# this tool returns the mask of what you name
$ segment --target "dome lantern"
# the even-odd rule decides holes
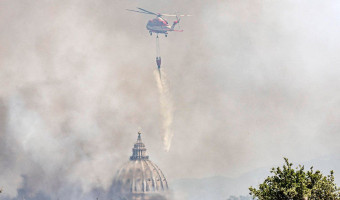
[[[138,136],[137,141],[134,145],[134,148],[132,150],[133,153],[131,157],[130,156],[130,160],[146,160],[150,157],[148,156],[147,156],[146,152],[147,148],[146,150],[144,143],[143,143],[141,138],[141,134],[142,133],[138,132]]]

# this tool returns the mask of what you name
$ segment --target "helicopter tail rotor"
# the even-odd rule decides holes
[[[178,15],[176,13],[176,17],[178,24],[179,29],[181,29],[180,25],[179,21],[180,23],[180,19]]]

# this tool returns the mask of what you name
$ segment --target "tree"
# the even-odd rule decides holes
[[[292,168],[293,164],[289,162],[287,158],[284,158],[285,162],[282,169],[279,167],[271,169],[272,176],[268,176],[262,184],[260,184],[258,189],[251,187],[249,188],[250,192],[249,194],[253,196],[254,199],[265,200],[299,200],[303,199],[316,200],[340,200],[340,190],[334,182],[334,174],[332,170],[329,176],[323,176],[319,170],[314,171],[312,166],[310,170],[305,172],[304,166],[299,165],[296,169]]]

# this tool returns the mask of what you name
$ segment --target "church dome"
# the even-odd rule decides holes
[[[143,200],[150,199],[166,199],[160,197],[164,194],[168,191],[168,184],[166,179],[163,173],[158,166],[148,159],[150,158],[146,153],[146,149],[144,144],[141,138],[141,133],[138,133],[137,141],[134,145],[132,151],[132,155],[127,163],[126,163],[118,170],[113,183],[115,193],[120,195],[122,199],[139,199]]]

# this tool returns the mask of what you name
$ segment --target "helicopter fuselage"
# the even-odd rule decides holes
[[[169,31],[173,31],[173,28],[170,26],[166,20],[160,17],[158,17],[151,20],[149,20],[146,26],[147,30],[149,30],[150,34],[152,34],[152,32],[157,33],[166,34],[167,36],[168,32]]]

